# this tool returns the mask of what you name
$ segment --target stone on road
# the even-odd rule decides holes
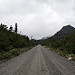
[[[0,75],[75,75],[75,62],[73,61],[69,61],[65,58],[60,56],[53,52],[49,50],[48,50],[42,46],[40,45],[37,46],[33,48],[27,52],[25,52],[18,56],[12,59],[7,61],[0,64]]]

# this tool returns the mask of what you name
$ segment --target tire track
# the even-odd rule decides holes
[[[70,70],[63,64],[62,65],[63,62],[59,62],[61,61],[57,59],[61,57],[56,55],[55,54],[48,50],[42,47],[41,50],[42,48],[43,55],[45,59],[45,61],[48,61],[46,63],[48,67],[51,74],[52,75],[75,75],[75,72],[74,74],[75,70],[74,72],[70,72],[72,71]],[[64,62],[65,64],[67,64],[65,60]],[[71,62],[69,65],[70,68],[71,67],[73,66],[70,66]],[[62,61],[62,58],[61,59]],[[69,62],[69,61],[68,60],[68,62]],[[53,71],[53,72],[52,73],[52,71]]]
[[[31,63],[28,61],[31,61],[33,57],[33,54],[37,53],[36,52],[36,48],[38,47],[36,47],[27,52],[22,54],[23,55],[17,56],[19,57],[13,58],[13,59],[6,62],[1,65],[0,74],[1,75],[15,75],[13,74],[19,75],[19,72],[21,72],[21,70],[24,66],[28,67],[25,65],[29,65]],[[26,68],[27,71],[23,71],[26,72],[29,70]],[[1,66],[4,65],[3,67]],[[8,66],[7,64],[8,62]],[[27,53],[27,54],[26,55],[26,53]],[[23,67],[22,68],[22,66],[23,66]]]
[[[68,61],[64,58],[51,51],[48,50],[40,45],[37,46],[33,48],[27,52],[23,53],[20,55],[8,61],[1,64],[0,65],[0,75],[75,75],[75,62],[71,62],[70,60],[70,62]]]

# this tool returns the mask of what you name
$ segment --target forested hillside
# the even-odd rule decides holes
[[[12,26],[11,25],[9,29],[7,26],[8,25],[1,24],[0,27],[0,51],[7,51],[14,48],[18,48],[27,47],[33,45],[33,44],[31,40],[29,40],[28,36],[22,35],[21,35],[17,33],[18,29],[17,23],[15,24],[15,28],[14,30]]]
[[[69,28],[69,29],[67,29],[67,26],[65,26],[65,27],[53,36],[54,36],[50,37],[47,39],[46,40],[41,40],[39,41],[43,45],[54,49],[54,50],[57,50],[59,52],[60,51],[60,52],[63,52],[63,55],[65,55],[65,54],[75,54],[75,30],[74,30],[74,27],[69,26],[68,28]],[[63,29],[65,29],[64,31]],[[64,37],[62,37],[64,35]],[[70,28],[72,28],[70,29]],[[67,31],[65,32],[65,31]],[[64,34],[62,35],[62,34]],[[66,27],[66,28],[65,28]],[[65,34],[66,33],[66,34]]]
[[[61,31],[59,31],[52,36],[52,38],[55,38],[62,39],[66,37],[66,35],[74,31],[75,31],[75,28],[74,27],[70,25],[65,25],[67,26],[63,26],[60,30]]]

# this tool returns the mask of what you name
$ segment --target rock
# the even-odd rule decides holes
[[[73,57],[68,57],[69,62],[71,60],[73,60]]]

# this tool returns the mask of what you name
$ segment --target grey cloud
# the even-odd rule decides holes
[[[68,24],[73,24],[73,25],[75,24],[74,20],[75,14],[74,16],[75,12],[74,7],[75,7],[74,2],[73,0],[0,0],[0,22],[1,22],[8,25],[9,27],[11,24],[14,25],[16,21],[18,24],[18,30],[23,32],[22,33],[22,34],[27,35],[30,37],[31,36],[32,36],[37,39],[47,36],[52,35],[62,27],[63,25]]]

